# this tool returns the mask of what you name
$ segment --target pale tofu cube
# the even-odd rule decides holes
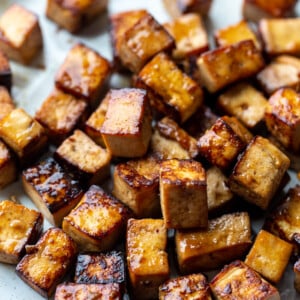
[[[295,290],[296,288],[297,292],[300,292],[300,260],[299,258],[295,264],[294,265],[294,269],[293,267],[295,279],[294,278],[294,282]]]
[[[4,86],[9,91],[11,90],[12,82],[12,74],[9,60],[8,59],[7,55],[0,51],[0,86]]]
[[[0,86],[0,120],[5,116],[11,112],[13,109],[14,111],[15,106],[11,97],[8,91],[4,86]]]

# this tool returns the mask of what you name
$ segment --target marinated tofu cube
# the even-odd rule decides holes
[[[43,40],[38,18],[35,14],[18,4],[12,4],[0,17],[0,50],[4,52],[8,57],[10,59],[26,64],[30,63],[38,54],[43,44]]]
[[[8,91],[4,86],[0,86],[0,120],[5,116],[11,112],[13,109],[14,111],[15,106],[11,97]]]
[[[160,53],[153,58],[140,72],[138,75],[136,85],[147,90],[149,95],[151,105],[159,112],[177,119],[181,123],[185,122],[202,104],[203,100],[203,91],[195,81],[181,71],[169,57],[164,53]]]
[[[296,288],[297,292],[300,292],[300,259],[298,259],[298,261],[294,264],[294,268],[293,268],[295,276],[294,282],[295,290]]]
[[[101,133],[107,148],[111,152],[113,156],[130,157],[139,157],[144,155],[147,151],[152,132],[151,122],[152,118],[147,92],[141,89],[123,88],[123,89],[110,91],[110,97],[106,114],[105,119],[101,127]]]
[[[21,205],[8,200],[4,200],[0,202],[0,250],[0,261],[9,264],[17,264],[25,253],[25,249],[26,245],[34,243],[38,240],[43,228],[43,218],[41,213]]]
[[[206,179],[206,174],[205,170],[199,162],[192,160],[182,160],[173,159],[169,160],[161,161],[160,172],[160,199],[163,218],[166,228],[184,229],[195,228],[206,228],[208,224],[207,186]]]
[[[81,29],[89,22],[94,19],[107,8],[108,0],[47,0],[46,15],[48,18],[56,23],[61,27],[67,30],[72,33],[74,33]]]
[[[131,211],[123,204],[119,201],[106,193],[99,187],[93,184],[84,195],[78,205],[64,218],[62,226],[63,230],[76,241],[81,251],[88,251],[97,252],[109,250],[114,246],[125,231],[126,223],[128,219],[131,215]]]
[[[222,266],[226,263],[243,256],[251,244],[251,228],[249,215],[245,212],[237,213],[227,214],[217,218],[209,220],[207,229],[201,229],[185,231],[183,230],[177,230],[175,234],[175,241],[178,263],[181,273],[186,274],[202,271],[215,269]]]
[[[4,86],[9,92],[11,90],[12,80],[12,75],[9,61],[7,55],[0,51],[0,86]]]
[[[76,256],[76,245],[72,239],[62,230],[58,228],[49,228],[42,236],[36,244],[26,248],[27,253],[17,265],[16,270],[17,275],[31,287],[36,291],[46,298],[51,296],[59,283],[68,272]]]
[[[227,300],[232,299],[241,300],[246,299],[269,300],[280,300],[280,296],[278,290],[273,286],[265,280],[256,272],[241,261],[237,260],[226,266],[216,275],[210,283],[210,287],[212,291],[212,293],[216,300]]]
[[[56,226],[61,226],[62,219],[77,205],[83,195],[83,191],[80,187],[79,182],[73,178],[66,172],[62,168],[53,158],[49,158],[35,165],[24,170],[22,176],[23,188],[27,194],[50,223]]]
[[[289,158],[267,139],[260,136],[255,136],[241,155],[232,172],[229,179],[229,184],[232,191],[249,202],[256,205],[262,209],[265,210],[278,189],[286,171],[289,168],[290,162]]]
[[[253,76],[262,69],[264,65],[264,61],[260,52],[257,48],[252,40],[246,40],[235,44],[222,47],[204,53],[198,58],[197,63],[199,70],[200,82],[209,92],[213,93],[218,91],[226,86],[239,80]]]
[[[167,232],[162,219],[129,219],[127,225],[127,236],[126,245],[128,270],[133,296],[137,299],[143,300],[146,299],[157,299],[159,286],[169,278],[169,272],[168,255],[166,251],[167,241]]]

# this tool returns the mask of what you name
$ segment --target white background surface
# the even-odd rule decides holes
[[[44,44],[43,55],[35,67],[25,67],[11,62],[14,86],[13,85],[12,94],[17,106],[23,107],[32,116],[53,88],[55,71],[57,71],[68,51],[77,41],[81,41],[99,52],[105,57],[111,60],[112,54],[108,32],[108,20],[107,15],[102,15],[99,19],[82,31],[77,35],[72,35],[63,30],[59,30],[55,24],[46,19],[44,15],[46,0],[23,0],[16,1],[4,0],[0,0],[0,14],[11,4],[15,2],[19,3],[38,14],[39,16],[44,39]],[[20,300],[43,299],[14,274],[15,267],[6,265],[0,263],[0,300]],[[211,31],[235,23],[241,19],[241,0],[215,0],[207,24]],[[110,0],[109,9],[109,14],[121,11],[141,8],[145,8],[149,10],[159,22],[165,22],[169,19],[160,0]],[[300,295],[295,293],[293,286],[293,278],[292,265],[290,264],[279,286],[282,298],[290,300],[296,299],[300,299]],[[0,200],[6,199],[15,196],[24,204],[29,207],[34,208],[34,206],[31,202],[24,194],[22,187],[20,183],[14,183],[7,189],[0,191]],[[113,76],[112,81],[112,87],[121,87],[126,84],[126,80],[118,76]],[[45,229],[50,225],[45,221]],[[292,184],[293,186],[297,179],[294,178]]]

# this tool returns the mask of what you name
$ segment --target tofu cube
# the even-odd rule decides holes
[[[229,184],[232,191],[249,202],[256,205],[262,209],[266,210],[271,200],[279,187],[285,173],[289,167],[290,163],[289,158],[267,139],[260,136],[255,136],[246,149],[241,155],[232,172],[229,179]]]
[[[197,63],[199,70],[200,82],[209,92],[213,93],[218,91],[226,86],[239,80],[253,76],[262,69],[264,65],[264,61],[260,52],[257,48],[252,40],[241,41],[241,42],[215,49],[204,53],[197,59]]]
[[[71,136],[64,140],[62,144],[55,150],[54,156],[61,165],[75,175],[80,180],[82,184],[92,185],[93,184],[98,184],[108,177],[110,173],[110,169],[111,153],[105,149],[98,145],[83,132],[79,130],[75,130]]]
[[[11,112],[13,109],[14,111],[15,106],[11,97],[8,91],[4,86],[0,86],[0,120],[5,116]]]
[[[167,241],[167,231],[164,225],[164,221],[160,219],[133,219],[129,219],[127,225],[127,235],[126,244],[128,272],[132,290],[132,295],[137,299],[143,300],[146,299],[157,299],[159,286],[169,278],[169,272],[168,255],[166,251]]]
[[[35,14],[18,4],[12,4],[0,17],[0,50],[4,52],[8,57],[8,58],[24,64],[28,64],[36,57],[43,45],[43,40],[38,18]],[[18,22],[14,21],[18,19]]]
[[[67,30],[72,33],[74,33],[81,29],[89,22],[94,19],[107,8],[108,0],[59,0],[48,0],[46,10],[46,16],[51,20],[58,24],[61,27]]]
[[[43,219],[42,214],[34,210],[26,208],[26,207],[8,200],[2,200],[0,204],[1,225],[0,226],[0,261],[9,264],[17,264],[25,253],[25,249],[26,245],[34,243],[38,240],[43,228]]]
[[[152,117],[147,92],[141,89],[123,88],[124,89],[110,91],[110,97],[107,110],[104,121],[101,127],[101,133],[106,146],[111,152],[113,156],[130,157],[139,157],[144,155],[147,151],[152,132],[151,121],[152,123]]]
[[[216,275],[210,283],[210,287],[212,291],[212,293],[216,300],[234,299],[239,300],[246,299],[269,300],[280,300],[280,296],[278,290],[273,286],[265,280],[256,272],[241,261],[237,260],[226,266]]]
[[[36,291],[46,298],[50,297],[55,290],[58,284],[68,272],[76,255],[76,245],[72,239],[64,232],[58,228],[49,228],[42,236],[36,244],[26,248],[27,253],[17,265],[16,270],[17,275],[31,287]]]
[[[216,269],[233,260],[243,256],[250,246],[251,244],[251,228],[249,215],[245,212],[238,213],[226,214],[214,219],[209,220],[207,229],[201,229],[185,231],[183,230],[177,230],[175,233],[175,241],[178,265],[181,273],[188,274],[195,272],[210,270]]]
[[[41,162],[24,170],[22,176],[22,181],[24,190],[38,208],[50,223],[56,226],[61,226],[62,219],[77,205],[83,195],[83,191],[80,187],[79,182],[73,178],[66,172],[62,168],[53,158],[49,158]]]
[[[294,265],[294,268],[293,268],[295,276],[294,282],[295,290],[296,288],[297,292],[300,292],[300,259],[298,259]]]
[[[206,174],[205,170],[199,162],[192,160],[182,160],[173,159],[169,160],[161,161],[160,172],[160,199],[163,218],[166,228],[184,229],[195,228],[206,228],[208,224],[207,186],[206,179]]]
[[[164,53],[160,53],[153,58],[139,73],[137,79],[136,86],[147,90],[152,108],[153,107],[159,112],[177,119],[180,124],[184,122],[203,104],[203,91],[195,81],[181,71],[169,57]]]
[[[125,231],[126,223],[131,215],[131,211],[126,206],[116,199],[106,193],[99,187],[93,184],[84,195],[78,205],[63,219],[62,227],[65,232],[74,239],[81,251],[86,251],[99,252],[109,250],[114,246]]]
[[[11,91],[12,81],[12,74],[10,66],[10,63],[6,54],[4,54],[1,50],[0,53],[0,83],[1,89],[3,85],[8,91]]]

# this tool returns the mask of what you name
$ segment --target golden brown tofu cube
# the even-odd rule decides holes
[[[0,261],[9,264],[17,264],[25,253],[25,246],[36,242],[41,234],[43,227],[43,219],[42,214],[34,210],[26,208],[26,207],[8,200],[2,200],[0,204],[1,225],[0,226]]]
[[[131,211],[123,204],[103,191],[99,186],[92,185],[84,195],[78,205],[64,218],[62,226],[63,230],[76,241],[80,250],[97,252],[109,250],[114,246],[125,231],[126,223],[128,219],[131,215]]]
[[[27,253],[17,265],[16,270],[17,275],[36,291],[46,298],[51,296],[55,290],[56,287],[69,270],[76,256],[76,245],[72,239],[64,232],[58,228],[51,228],[46,231],[35,245],[26,248]]]
[[[163,218],[166,228],[185,229],[192,228],[207,227],[208,221],[207,189],[206,176],[205,170],[199,162],[192,160],[182,160],[173,159],[162,161],[160,167],[160,199]]]
[[[147,92],[141,89],[127,88],[122,88],[124,89],[110,91],[110,97],[107,110],[104,121],[101,127],[101,133],[107,148],[109,149],[113,156],[130,157],[139,157],[144,155],[147,151],[152,132],[151,122],[152,118]]]
[[[22,175],[22,179],[24,190],[50,223],[57,226],[60,226],[63,218],[66,215],[75,207],[80,200],[84,190],[81,189],[78,181],[71,177],[62,168],[54,159],[48,157],[48,159],[24,170]]]
[[[7,56],[1,50],[0,52],[0,86],[4,86],[9,91],[11,90],[12,80],[12,74],[9,61]]]
[[[197,83],[181,71],[169,57],[163,53],[159,53],[139,72],[136,85],[147,90],[148,92],[151,104],[156,110],[164,114],[178,119],[180,123],[184,122],[202,105],[203,99],[203,94],[202,90]]]
[[[42,46],[43,40],[38,18],[35,14],[18,4],[13,4],[4,12],[0,18],[0,50],[4,52],[10,59],[26,64],[30,63],[33,58],[36,57]]]
[[[47,0],[46,16],[56,23],[61,27],[67,30],[72,33],[74,33],[81,29],[89,22],[94,19],[107,8],[108,0]]]
[[[222,47],[206,52],[199,57],[197,61],[198,69],[199,67],[200,83],[202,84],[207,88],[209,92],[214,93],[228,85],[242,79],[250,77],[256,74],[264,65],[264,61],[260,52],[257,48],[252,40],[246,40],[235,44]]]
[[[249,202],[254,204],[264,210],[267,208],[272,198],[275,194],[280,185],[282,179],[290,164],[289,158],[267,139],[260,136],[255,136],[240,157],[233,170],[229,180],[229,184],[232,191]]]
[[[294,282],[295,290],[296,288],[297,292],[300,292],[300,259],[298,259],[298,261],[294,264],[294,268],[293,268],[295,276]]]
[[[226,266],[216,275],[210,283],[210,287],[212,291],[212,293],[216,300],[227,300],[231,299],[240,300],[248,299],[265,300],[280,300],[280,296],[278,290],[261,277],[259,274],[242,262],[237,260]]]
[[[4,86],[0,86],[0,120],[5,116],[11,112],[15,107],[15,106],[11,97],[8,91]]]
[[[158,295],[158,289],[161,284],[169,278],[169,272],[168,255],[166,251],[167,241],[167,232],[162,219],[129,219],[127,225],[127,238],[126,243],[127,261],[130,283],[131,283],[132,293],[136,299],[157,299]]]

